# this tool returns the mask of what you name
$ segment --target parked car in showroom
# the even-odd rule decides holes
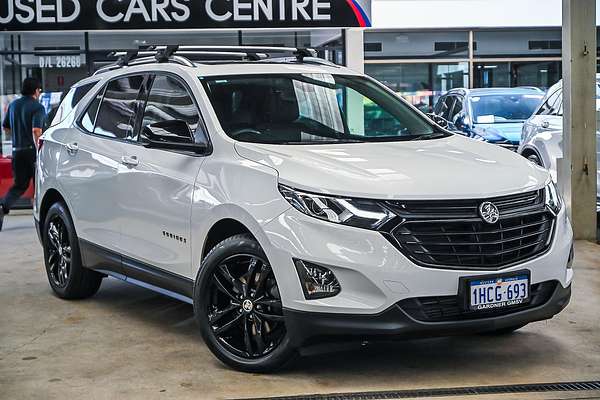
[[[562,79],[549,89],[541,104],[535,111],[533,115],[524,123],[522,131],[521,143],[518,149],[519,153],[531,161],[549,170],[556,182],[557,159],[562,158],[563,112],[563,102]],[[600,75],[597,75],[596,88],[596,102],[597,116],[600,115]],[[597,130],[597,152],[600,152],[600,132]],[[600,194],[597,197],[597,212],[600,212]],[[600,168],[597,174],[598,187],[600,192]],[[598,158],[598,166],[600,166],[600,158]]]
[[[549,319],[569,304],[572,278],[572,231],[565,209],[548,172],[514,153],[446,131],[383,85],[369,77],[314,57],[314,52],[307,49],[184,47],[171,46],[121,57],[120,62],[77,84],[93,86],[77,105],[66,106],[54,126],[44,133],[38,166],[34,216],[43,248],[47,275],[52,289],[60,298],[73,299],[95,295],[104,277],[111,276],[193,304],[195,317],[207,346],[223,363],[243,371],[270,371],[280,367],[311,346],[330,341],[357,341],[484,333],[509,333],[534,321]],[[385,120],[383,125],[366,120],[370,114]],[[294,56],[267,58],[267,52]]]
[[[445,120],[447,128],[471,138],[499,145],[512,150],[516,150],[519,144],[523,124],[533,113],[544,97],[544,93],[539,89],[531,87],[514,88],[453,89],[439,98],[434,107],[434,116]]]

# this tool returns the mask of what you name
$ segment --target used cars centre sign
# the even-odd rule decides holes
[[[251,28],[314,27],[361,27],[370,26],[371,0],[34,0],[5,0],[0,2],[0,30],[9,31],[84,30],[143,29]]]

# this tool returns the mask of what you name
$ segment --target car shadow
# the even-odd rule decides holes
[[[382,380],[393,375],[394,379],[420,378],[414,384],[420,386],[426,385],[428,378],[433,382],[441,375],[465,375],[480,376],[499,373],[511,376],[520,370],[527,371],[533,365],[564,364],[566,359],[560,355],[570,353],[554,337],[526,327],[514,334],[499,336],[485,335],[460,336],[361,344],[356,342],[338,346],[325,346],[315,353],[301,357],[281,370],[278,375],[292,377],[308,373],[317,374],[324,379],[345,376],[349,378],[381,375]],[[199,345],[204,345],[193,315],[193,309],[191,305],[115,279],[106,279],[99,293],[93,298],[93,302],[140,322],[182,337]],[[549,362],[548,351],[552,351],[555,356]],[[215,368],[225,368],[215,360]]]

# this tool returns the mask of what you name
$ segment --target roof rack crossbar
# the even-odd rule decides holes
[[[280,47],[262,46],[196,46],[160,45],[158,46],[149,46],[143,49],[136,50],[116,51],[111,52],[108,56],[118,58],[115,63],[99,69],[94,75],[131,65],[137,65],[151,63],[166,63],[171,62],[192,67],[196,65],[189,59],[212,61],[240,60],[242,61],[266,61],[270,58],[270,54],[291,54],[296,61],[317,64],[334,65],[317,57],[317,51],[311,48]]]

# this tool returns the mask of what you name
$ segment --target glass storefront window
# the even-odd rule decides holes
[[[369,59],[410,58],[463,58],[468,57],[468,32],[464,31],[432,32],[376,32],[365,32],[365,57]]]
[[[560,80],[562,72],[562,66],[560,61],[541,61],[531,62],[512,61],[496,63],[492,62],[484,63],[475,63],[474,68],[474,83],[475,87],[504,87],[533,86],[545,90]]]
[[[441,95],[452,88],[468,87],[468,62],[460,63],[430,63],[390,64],[365,64],[365,73],[380,81],[424,112],[431,112],[434,104]]]

